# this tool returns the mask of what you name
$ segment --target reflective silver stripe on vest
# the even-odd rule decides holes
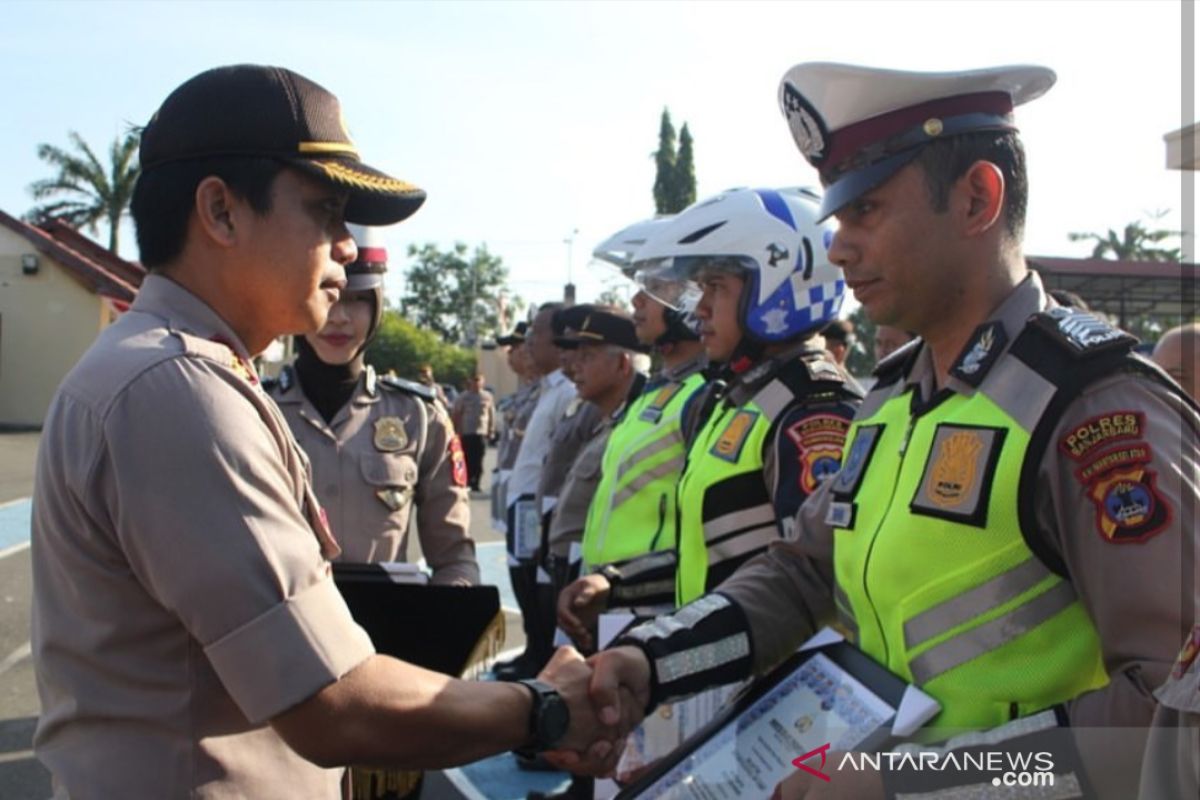
[[[1002,646],[1035,628],[1067,608],[1077,600],[1072,586],[1064,581],[1026,603],[994,619],[961,633],[910,660],[910,669],[918,684],[927,683],[943,673]]]
[[[773,379],[752,398],[752,402],[762,410],[769,421],[774,421],[787,405],[792,402],[795,396],[791,389],[777,379]]]
[[[707,560],[710,567],[714,566],[730,559],[742,556],[754,550],[764,548],[772,542],[780,539],[778,527],[773,524],[749,530],[715,544],[709,544],[707,551]]]
[[[649,571],[662,569],[675,566],[676,560],[676,555],[674,551],[664,551],[656,553],[648,554],[631,560],[617,567],[622,580],[628,580]]]
[[[980,585],[931,607],[904,623],[905,647],[911,651],[927,641],[981,616],[1029,591],[1052,574],[1036,557],[1028,560]]]
[[[699,673],[711,670],[748,656],[750,651],[748,635],[743,631],[712,643],[669,655],[655,661],[656,674],[660,684],[668,684]]]
[[[682,447],[683,440],[682,433],[677,428],[670,433],[660,437],[623,456],[617,473],[616,482],[620,483],[625,476],[640,464],[661,452],[677,445]]]
[[[706,541],[711,541],[741,529],[762,526],[768,524],[775,525],[775,510],[771,504],[763,504],[747,509],[741,509],[703,522],[703,528]]]
[[[639,475],[614,495],[611,506],[615,509],[655,481],[668,475],[681,472],[684,464],[685,457],[682,453],[677,457],[669,460]]]
[[[700,622],[712,614],[731,605],[731,600],[719,594],[708,594],[688,604],[672,615],[659,617],[630,630],[628,636],[646,643],[655,638],[667,638],[673,634],[693,628]]]
[[[631,585],[621,584],[619,593],[621,601],[625,602],[656,595],[671,595],[675,594],[676,581],[674,577],[663,580]]]
[[[858,629],[852,613],[850,602],[847,596],[840,586],[834,585],[834,598],[837,612],[838,622],[843,628],[857,638]]]
[[[1055,385],[1037,373],[1015,356],[1005,353],[989,373],[981,387],[981,391],[1015,421],[1027,432],[1032,432],[1057,391]]]

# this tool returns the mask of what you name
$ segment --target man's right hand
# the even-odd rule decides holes
[[[591,631],[596,628],[599,615],[607,608],[610,585],[605,577],[596,572],[579,578],[562,590],[558,598],[557,609],[558,626],[571,638],[581,650],[587,651],[596,648]]]

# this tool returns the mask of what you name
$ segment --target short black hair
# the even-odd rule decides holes
[[[135,225],[141,263],[149,270],[161,268],[180,255],[184,246],[189,218],[194,207],[196,188],[206,177],[215,176],[222,180],[260,215],[271,210],[271,189],[277,176],[287,166],[284,162],[266,157],[213,157],[202,159],[167,163],[141,174],[135,187],[130,208]]]
[[[976,162],[982,160],[995,164],[1003,176],[1005,183],[1005,220],[1007,233],[1017,242],[1023,237],[1028,195],[1028,183],[1024,148],[1016,132],[984,131],[936,140],[925,147],[914,162],[923,169],[933,209],[940,212],[947,210],[951,186]]]

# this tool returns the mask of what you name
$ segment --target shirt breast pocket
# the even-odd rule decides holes
[[[411,457],[404,455],[369,453],[362,456],[360,464],[363,479],[379,501],[393,514],[401,511],[411,504],[417,481],[417,466]]]

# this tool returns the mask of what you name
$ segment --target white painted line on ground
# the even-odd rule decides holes
[[[30,541],[26,541],[17,544],[5,549],[0,550],[0,559],[28,549],[30,546]]]
[[[0,676],[12,668],[31,655],[31,642],[26,642],[11,653],[2,661],[0,661]]]
[[[8,506],[32,500],[30,497],[24,497],[23,498],[19,498],[10,501],[0,502],[0,510]]]
[[[478,790],[468,777],[458,768],[453,768],[444,771],[443,773],[446,778],[463,797],[466,800],[489,800],[486,796],[479,792]]]
[[[31,750],[22,750],[20,751],[0,753],[0,764],[34,759],[36,754]]]

